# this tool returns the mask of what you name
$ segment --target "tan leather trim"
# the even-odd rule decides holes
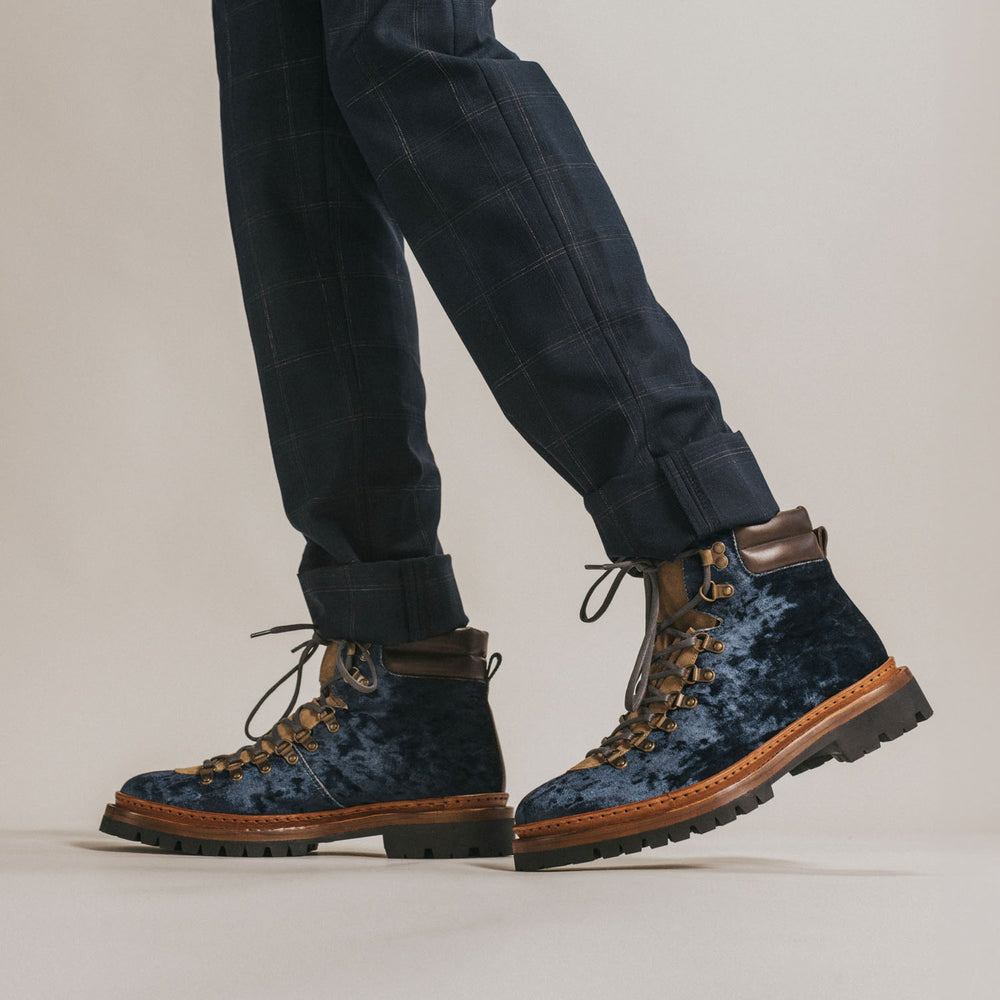
[[[324,652],[320,667],[319,680],[321,687],[331,681],[335,675],[335,670],[342,642],[334,641],[328,644]]]
[[[779,772],[824,735],[885,699],[914,678],[906,667],[897,667],[891,656],[884,664],[861,680],[811,710],[732,766],[703,781],[665,795],[606,810],[583,813],[515,827],[514,853],[549,850],[589,843],[607,836],[623,836],[668,826],[705,814],[752,790]]]
[[[466,627],[436,636],[408,643],[382,647],[383,664],[389,672],[399,675],[485,681],[487,670],[486,654],[488,633],[471,627]]]
[[[813,559],[822,559],[825,555],[826,532],[822,529],[822,538],[813,530],[809,516],[804,507],[798,507],[793,510],[780,512],[768,522],[758,525],[750,525],[735,529],[734,536],[740,557],[745,567],[752,573],[761,573]]]
[[[416,823],[447,823],[493,819],[510,819],[514,810],[507,806],[507,793],[472,795],[378,803],[322,812],[278,815],[247,815],[199,812],[142,800],[116,792],[116,802],[107,806],[105,816],[142,828],[201,839],[256,841],[332,836],[371,828]]]
[[[683,577],[683,561],[662,562],[658,569],[657,582],[659,593],[660,619],[666,617],[685,605],[689,598]],[[673,627],[682,630],[692,629],[697,630],[713,627],[719,623],[719,618],[695,608],[685,614]],[[672,638],[664,633],[656,638],[653,649],[660,650],[671,644]]]

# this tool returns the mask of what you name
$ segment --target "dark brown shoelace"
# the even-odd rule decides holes
[[[717,588],[710,577],[712,569],[725,547],[713,549],[693,549],[682,552],[677,559],[699,557],[703,567],[703,579],[698,592],[680,608],[661,622],[658,617],[660,612],[658,578],[660,562],[641,558],[619,559],[607,564],[589,564],[584,568],[604,571],[588,591],[581,606],[580,617],[583,622],[594,622],[605,613],[626,575],[642,576],[645,590],[646,624],[644,636],[626,689],[625,700],[626,714],[622,715],[615,730],[601,741],[600,746],[588,752],[587,756],[606,758],[616,750],[622,742],[655,728],[671,731],[677,725],[666,718],[666,712],[675,707],[689,707],[681,697],[667,702],[667,696],[653,682],[675,676],[690,684],[692,679],[691,670],[668,661],[684,648],[708,649],[716,653],[724,647],[706,634],[714,625],[696,632],[679,630],[674,625],[702,602],[715,600],[717,596],[731,596],[733,587]],[[590,615],[586,609],[597,589],[612,573],[616,573],[600,607]],[[659,651],[653,648],[660,635],[669,635],[671,642]],[[701,671],[696,677],[706,680],[714,679],[714,671]],[[666,710],[652,711],[652,705],[665,705]]]
[[[230,754],[217,755],[205,760],[198,772],[202,782],[209,785],[215,774],[227,770],[233,780],[241,780],[243,765],[254,764],[263,773],[270,771],[270,756],[280,756],[289,764],[297,763],[296,744],[311,752],[319,747],[312,734],[312,727],[319,723],[325,723],[330,731],[337,731],[336,711],[347,709],[347,703],[332,693],[336,680],[342,680],[355,690],[369,693],[377,688],[378,680],[368,645],[349,641],[338,656],[333,676],[325,681],[317,697],[295,709],[300,693],[305,665],[321,645],[329,645],[329,641],[320,637],[311,624],[291,624],[252,633],[251,637],[307,629],[312,632],[311,637],[291,649],[293,653],[302,651],[297,663],[272,684],[251,710],[245,722],[244,731],[251,743]],[[294,675],[294,691],[282,716],[269,731],[255,737],[249,729],[253,719],[270,696]],[[361,664],[368,664],[367,670],[361,668]]]

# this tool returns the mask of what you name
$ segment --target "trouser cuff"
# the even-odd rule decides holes
[[[726,431],[690,443],[683,448],[664,456],[652,457],[649,464],[612,479],[583,498],[586,507],[594,519],[609,558],[640,557],[671,561],[682,551],[711,536],[741,525],[767,522],[779,509],[758,465],[741,433]]]
[[[300,572],[298,576],[314,626],[319,635],[328,640],[342,639],[389,644],[413,641],[463,627],[468,623],[455,580],[450,555],[439,555],[410,559],[350,563]]]

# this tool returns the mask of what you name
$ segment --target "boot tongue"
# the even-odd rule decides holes
[[[685,583],[683,560],[662,563],[658,570],[659,610],[658,621],[662,622],[669,619],[688,602],[693,595],[689,594]],[[699,610],[695,607],[682,615],[670,627],[682,631],[697,631],[712,627],[719,623],[715,616]],[[653,649],[660,650],[672,644],[675,638],[666,633],[658,635]]]
[[[334,677],[342,643],[339,641],[331,641],[326,649],[320,667],[319,681],[321,689],[325,687]]]
[[[658,621],[662,622],[673,617],[675,613],[687,604],[690,599],[685,582],[683,560],[662,563],[658,570],[659,611]],[[670,627],[679,631],[696,632],[718,625],[718,619],[714,616],[693,608],[672,623]],[[668,660],[681,668],[695,664],[698,653],[693,647],[677,650]],[[649,685],[665,693],[679,691],[685,686],[681,678],[672,676],[651,681]],[[666,632],[657,636],[654,645],[654,652],[665,649],[677,641],[676,637]]]

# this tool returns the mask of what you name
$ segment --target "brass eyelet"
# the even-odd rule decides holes
[[[200,775],[200,783],[203,785],[211,785],[213,781],[213,777],[210,773],[209,775]]]
[[[682,702],[682,707],[689,709],[695,707],[698,703],[698,699],[693,696],[685,696]]]
[[[317,751],[319,746],[318,742],[314,739],[311,738],[309,741],[303,743],[304,748],[309,752],[313,753]]]
[[[656,744],[652,741],[648,739],[637,745],[639,749],[645,752],[649,752],[656,749]]]
[[[326,721],[325,725],[327,729],[330,733],[336,733],[340,728],[339,724],[336,720]]]
[[[297,764],[299,760],[298,754],[291,753],[284,757],[284,758],[288,764],[293,765]]]
[[[715,680],[716,675],[714,671],[710,669],[706,669],[701,672],[700,680],[707,682],[711,682]]]
[[[230,776],[231,780],[235,782],[239,781],[243,779],[243,773],[242,768],[238,770],[230,770]]]
[[[721,640],[715,639],[711,639],[708,647],[711,652],[720,653],[725,650],[725,644]]]
[[[266,774],[270,772],[273,766],[269,763],[262,763],[257,765],[258,769],[261,774]]]
[[[668,720],[662,727],[665,732],[669,733],[674,732],[677,728],[678,723],[674,720]]]
[[[627,767],[627,760],[623,757],[617,757],[619,758],[610,759],[606,762],[617,769],[622,769]]]

